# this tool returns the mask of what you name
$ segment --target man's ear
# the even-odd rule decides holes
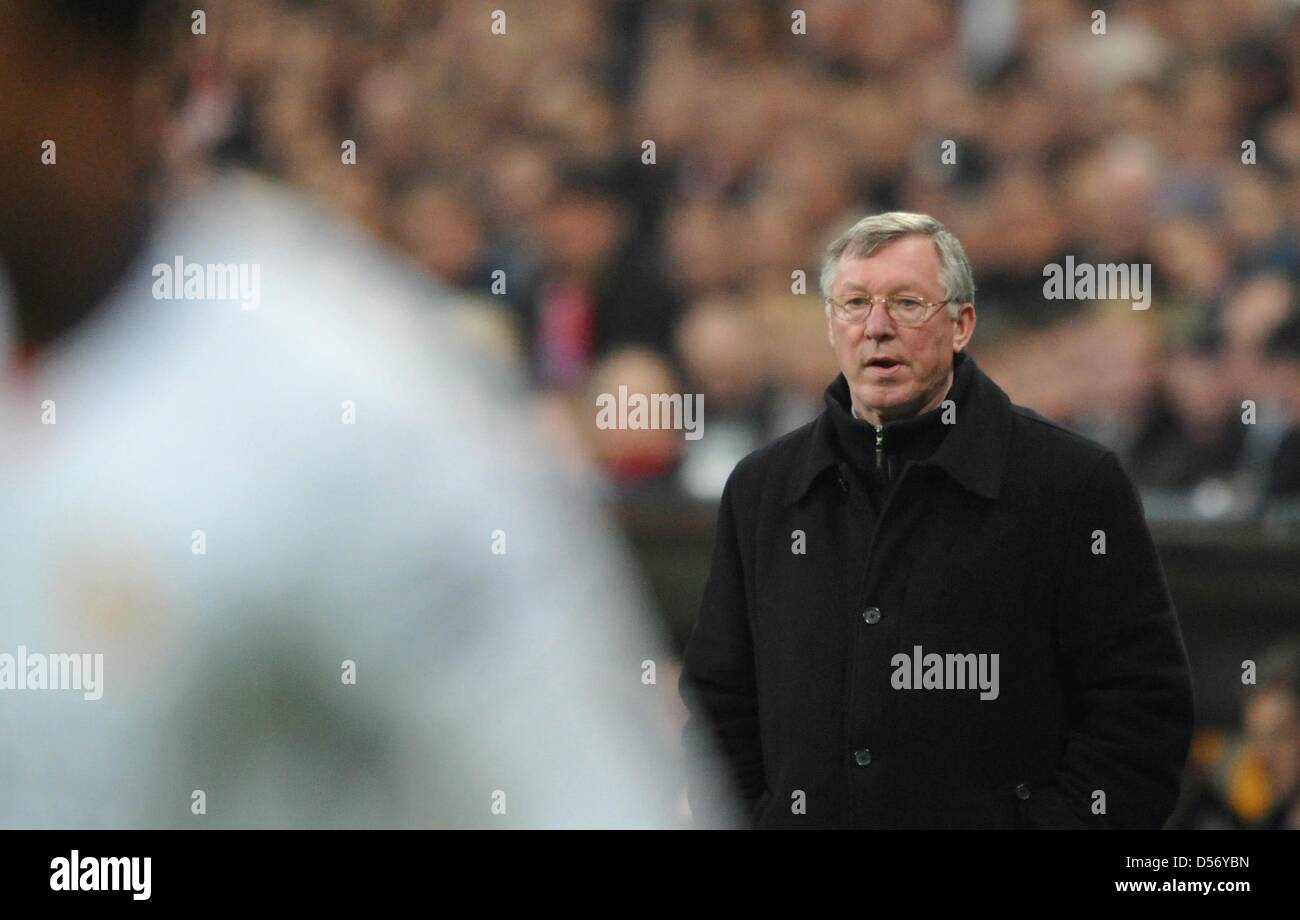
[[[954,353],[963,350],[972,338],[976,324],[976,315],[973,303],[967,302],[960,306],[958,316],[955,320],[956,328],[954,332],[953,345]]]
[[[827,315],[827,321],[828,341],[833,351],[836,345],[834,324],[832,316]]]

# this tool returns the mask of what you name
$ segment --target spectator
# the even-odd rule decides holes
[[[1286,430],[1270,462],[1264,492],[1264,501],[1285,500],[1293,502],[1300,499],[1300,313],[1296,313],[1273,332],[1266,347],[1267,375],[1282,405],[1289,413]]]
[[[1243,721],[1247,742],[1261,759],[1272,796],[1272,802],[1266,814],[1250,826],[1262,829],[1300,829],[1300,642],[1293,641],[1274,646],[1258,663],[1258,684],[1249,689],[1243,713]]]

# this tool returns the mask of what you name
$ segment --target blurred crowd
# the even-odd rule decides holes
[[[191,36],[169,152],[180,181],[225,164],[248,165],[305,189],[396,247],[474,302],[472,329],[525,369],[544,417],[576,455],[596,462],[618,495],[715,497],[736,459],[813,417],[836,370],[817,284],[821,250],[863,214],[895,208],[934,214],[961,238],[974,264],[978,323],[970,353],[1013,399],[1117,449],[1156,515],[1227,518],[1294,509],[1300,483],[1300,6],[1287,0],[966,0],[747,0],[596,0],[315,2],[217,0],[205,5],[209,34]],[[702,393],[706,436],[690,442],[678,431],[602,431],[593,423],[597,393]],[[1074,260],[1151,265],[1152,305],[1044,299],[1044,266]]]
[[[1240,731],[1226,732],[1214,727],[1201,726],[1194,737],[1179,804],[1167,826],[1180,829],[1300,829],[1300,635],[1292,635],[1269,646],[1255,663],[1254,683],[1242,687],[1240,702]]]

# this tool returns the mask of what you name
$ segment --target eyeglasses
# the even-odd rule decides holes
[[[908,296],[872,297],[856,295],[840,302],[828,297],[825,302],[830,306],[835,316],[843,322],[854,324],[865,323],[876,301],[883,301],[888,314],[899,326],[916,327],[922,325],[928,321],[937,308],[953,301],[950,300],[928,301]]]

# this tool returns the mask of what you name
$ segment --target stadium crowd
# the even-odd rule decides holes
[[[1253,515],[1300,495],[1300,235],[1300,9],[1284,0],[1114,2],[970,0],[756,2],[573,0],[510,4],[394,0],[366,3],[211,2],[211,35],[197,35],[170,148],[179,173],[238,162],[281,177],[345,213],[480,304],[476,329],[526,366],[548,418],[576,452],[594,458],[621,494],[680,492],[712,498],[739,456],[814,416],[834,371],[817,284],[821,248],[859,215],[888,208],[934,213],[962,239],[975,267],[979,324],[970,351],[1014,399],[1118,449],[1156,514]],[[708,436],[690,444],[676,431],[597,431],[592,398],[616,381],[634,391],[703,393]],[[1044,298],[1044,267],[1066,260],[1152,266],[1152,305]]]

